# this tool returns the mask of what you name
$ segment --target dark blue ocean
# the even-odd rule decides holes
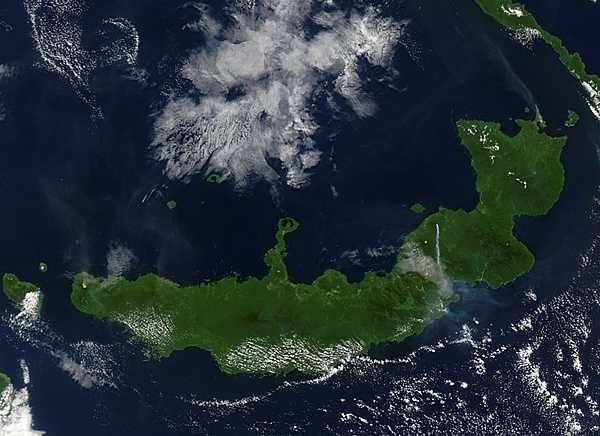
[[[10,375],[18,388],[23,386],[19,361],[26,361],[30,369],[29,401],[35,428],[51,436],[88,436],[220,434],[310,435],[341,434],[500,434],[504,422],[516,434],[564,434],[519,384],[504,383],[503,373],[513,362],[504,354],[530,340],[510,327],[531,313],[546,320],[540,337],[551,337],[554,301],[568,288],[573,301],[579,301],[600,276],[581,273],[582,253],[588,253],[595,265],[598,253],[589,249],[600,228],[593,216],[600,178],[597,150],[600,129],[580,86],[546,45],[534,42],[533,50],[520,44],[469,0],[401,1],[387,8],[398,19],[410,18],[419,56],[400,49],[394,61],[399,74],[393,90],[372,83],[380,109],[376,117],[351,122],[328,119],[324,109],[316,146],[332,159],[322,159],[306,189],[281,188],[277,199],[265,181],[239,193],[229,182],[209,185],[200,176],[188,183],[170,181],[149,154],[154,118],[164,102],[166,84],[173,79],[173,67],[187,52],[203,44],[202,36],[181,30],[192,14],[201,13],[183,1],[151,0],[89,1],[85,16],[85,45],[101,44],[94,30],[105,17],[122,17],[135,24],[141,40],[137,65],[147,73],[145,81],[132,80],[132,67],[119,63],[94,69],[89,86],[102,115],[98,116],[67,79],[42,66],[31,36],[31,24],[21,1],[5,0],[0,6],[0,65],[12,65],[18,74],[0,82],[0,101],[6,113],[0,127],[0,272],[11,272],[42,287],[45,297],[40,326],[21,333],[10,320],[16,312],[6,299],[0,295],[0,370]],[[105,274],[107,249],[114,243],[125,243],[138,256],[129,277],[153,271],[184,284],[220,278],[234,271],[245,277],[264,275],[263,254],[273,243],[273,231],[280,216],[292,216],[301,222],[301,229],[289,236],[287,262],[293,281],[310,281],[327,268],[337,268],[357,281],[365,271],[390,269],[395,255],[365,256],[370,247],[396,246],[423,219],[406,207],[420,201],[430,214],[439,207],[471,209],[478,201],[469,155],[458,142],[454,123],[460,118],[471,118],[500,121],[507,132],[514,130],[513,119],[533,116],[523,108],[538,105],[552,135],[570,135],[562,158],[567,179],[560,200],[546,217],[517,219],[515,232],[537,257],[533,271],[498,291],[458,286],[461,297],[444,318],[402,344],[379,344],[366,359],[358,359],[319,381],[297,373],[282,376],[225,375],[206,352],[191,348],[159,362],[150,359],[118,328],[78,313],[69,303],[70,277],[78,271]],[[561,38],[570,50],[580,52],[590,72],[600,73],[600,62],[595,43],[600,36],[600,6],[584,1],[525,1],[544,27]],[[600,358],[598,308],[588,307],[591,312],[586,346],[578,348],[590,392],[599,392],[600,373],[593,362]],[[485,374],[470,371],[471,352],[462,347],[466,325],[481,348],[493,337],[498,348],[484,350],[490,361]],[[86,388],[63,367],[70,360],[98,371],[95,376],[114,382]],[[540,346],[536,355],[541,366],[552,367],[556,348]],[[563,125],[568,108],[580,113],[580,123],[567,132]],[[447,402],[426,401],[424,392],[437,390]],[[583,417],[583,434],[591,434],[595,418]],[[454,394],[448,380],[470,386]],[[50,265],[47,274],[37,271],[40,260]],[[523,303],[528,290],[536,294],[535,302]],[[164,203],[176,199],[178,207],[171,212]],[[358,249],[358,262],[344,255]],[[426,348],[445,343],[434,353]],[[520,406],[507,407],[513,397]],[[471,417],[489,416],[490,422]],[[339,195],[332,199],[332,184]]]

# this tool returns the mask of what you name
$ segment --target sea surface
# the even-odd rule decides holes
[[[137,65],[144,73],[119,63],[95,70],[85,93],[51,69],[40,67],[30,34],[30,24],[22,4],[12,0],[0,6],[0,18],[13,29],[0,36],[11,44],[0,44],[0,64],[18,65],[18,76],[0,88],[6,119],[0,123],[0,269],[41,285],[46,297],[40,321],[24,322],[2,295],[0,299],[0,370],[10,375],[18,388],[23,386],[20,362],[25,361],[30,369],[29,400],[35,428],[51,436],[89,435],[284,434],[588,434],[598,428],[600,376],[598,236],[600,228],[598,142],[599,124],[587,107],[580,86],[543,42],[523,45],[467,0],[402,2],[394,11],[398,19],[410,18],[414,44],[397,54],[395,91],[372,84],[380,109],[377,117],[340,126],[323,112],[324,129],[316,144],[327,156],[315,171],[310,186],[300,190],[281,188],[276,196],[264,181],[240,193],[229,184],[207,184],[200,176],[188,183],[169,181],[149,155],[153,118],[163,102],[176,60],[203,41],[180,30],[191,11],[183,2],[138,0],[95,2],[86,12],[85,25],[92,28],[105,17],[119,16],[135,23],[141,42]],[[118,328],[78,313],[69,303],[70,277],[81,270],[105,275],[108,250],[120,245],[136,253],[129,277],[152,271],[184,284],[217,279],[234,271],[249,277],[264,274],[263,253],[272,245],[277,219],[290,215],[301,222],[301,229],[289,236],[287,263],[293,280],[310,281],[327,268],[337,268],[357,281],[365,271],[390,269],[402,238],[422,220],[407,207],[420,201],[430,214],[439,207],[471,209],[478,201],[468,154],[458,141],[454,124],[461,117],[500,121],[507,132],[515,131],[511,118],[531,118],[536,104],[554,135],[570,134],[562,159],[567,179],[560,200],[546,217],[517,219],[515,232],[537,257],[534,270],[498,291],[456,284],[461,300],[422,334],[399,344],[379,344],[370,354],[345,363],[318,379],[295,373],[283,376],[225,375],[206,351],[187,349],[157,363]],[[580,51],[591,72],[600,72],[600,62],[594,44],[599,7],[591,2],[548,2],[524,0],[543,26],[561,37],[569,49]],[[569,108],[581,115],[580,123],[568,132],[562,126]],[[92,95],[103,116],[96,115],[80,94]],[[40,260],[50,265],[47,274],[37,271]],[[164,203],[176,199],[178,207],[171,212]],[[97,44],[92,30],[86,44]]]

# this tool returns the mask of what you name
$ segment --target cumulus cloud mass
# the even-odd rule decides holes
[[[318,164],[321,155],[312,139],[319,128],[313,109],[318,98],[328,101],[333,94],[343,98],[356,117],[370,117],[377,111],[377,104],[365,89],[359,66],[362,60],[393,74],[392,59],[406,24],[384,16],[373,7],[342,12],[331,2],[304,0],[265,0],[245,7],[235,6],[230,7],[230,24],[226,26],[219,23],[205,6],[197,6],[203,12],[203,19],[187,27],[204,34],[206,43],[186,59],[180,74],[193,85],[195,93],[172,97],[157,117],[152,147],[155,159],[164,162],[166,175],[171,179],[188,180],[195,172],[216,171],[229,175],[240,188],[257,176],[273,183],[282,175],[291,187],[300,187],[307,183],[309,170]]]

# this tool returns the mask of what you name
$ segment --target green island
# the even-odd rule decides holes
[[[176,201],[172,200],[171,200],[166,203],[167,207],[171,210],[174,210],[177,206],[177,205]]]
[[[39,271],[44,273],[48,271],[48,265],[44,262],[40,262],[38,266]]]
[[[36,318],[39,314],[43,301],[43,295],[39,287],[29,282],[21,281],[15,274],[7,273],[2,276],[2,289],[5,295],[18,307],[26,311],[31,316]]]
[[[586,67],[581,57],[578,53],[570,53],[559,38],[543,29],[532,14],[526,10],[524,6],[516,3],[511,0],[474,0],[481,10],[495,19],[504,26],[509,29],[516,31],[531,29],[538,33],[541,38],[557,53],[559,59],[568,70],[571,75],[580,81],[587,93],[589,107],[596,116],[600,118],[600,77],[587,72]]]
[[[577,124],[580,118],[578,114],[575,112],[569,109],[567,118],[564,123],[564,126],[568,128],[573,127]]]
[[[212,173],[207,176],[206,180],[208,183],[219,184],[223,183],[227,178],[225,175],[220,175],[216,173]]]
[[[183,286],[154,274],[146,274],[132,281],[118,277],[96,278],[87,273],[77,274],[72,284],[71,302],[82,312],[122,325],[158,359],[188,347],[198,347],[210,352],[224,372],[284,373],[294,370],[310,373],[322,373],[344,359],[367,351],[372,344],[388,341],[400,341],[423,330],[425,326],[443,315],[448,305],[457,298],[450,284],[455,281],[483,282],[494,288],[513,280],[533,267],[533,255],[512,235],[513,219],[516,215],[540,215],[546,213],[558,199],[565,178],[559,156],[567,138],[553,138],[539,132],[536,122],[517,120],[520,132],[511,138],[500,131],[500,124],[480,121],[458,121],[457,126],[460,139],[471,155],[480,201],[473,211],[441,209],[424,220],[405,240],[398,252],[396,266],[387,273],[367,272],[360,282],[350,283],[342,272],[328,270],[310,284],[290,282],[285,261],[286,235],[297,230],[300,224],[289,217],[280,220],[275,236],[275,245],[263,257],[269,272],[263,277],[242,279],[235,274],[213,282],[202,283],[196,286]]]
[[[0,398],[1,398],[5,390],[10,386],[11,386],[11,380],[6,374],[2,373],[0,373]]]
[[[16,304],[21,304],[25,298],[27,293],[34,292],[39,292],[40,288],[35,285],[34,284],[19,280],[19,279],[16,275],[9,273],[3,274],[2,283],[2,287],[5,294],[10,300]]]
[[[409,209],[413,212],[419,214],[421,214],[425,212],[426,210],[425,206],[420,203],[416,203],[409,207]]]

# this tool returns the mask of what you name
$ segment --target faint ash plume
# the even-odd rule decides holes
[[[17,68],[10,65],[0,64],[0,122],[4,121],[7,117],[8,111],[6,107],[4,102],[3,89],[1,89],[5,86],[5,81],[14,77],[17,75]]]
[[[112,243],[106,256],[107,266],[107,276],[120,277],[129,271],[133,264],[137,259],[132,250],[123,245],[116,243]]]

